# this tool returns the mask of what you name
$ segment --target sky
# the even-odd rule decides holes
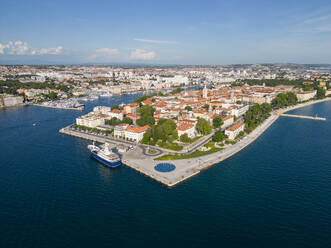
[[[148,1],[142,0],[98,0],[88,1],[58,0],[30,1],[2,0],[0,4],[0,64],[58,64],[107,63],[180,64],[201,65],[263,63],[298,63],[331,64],[331,1],[319,0],[280,0],[276,1],[236,0],[231,1],[191,0],[152,0]]]

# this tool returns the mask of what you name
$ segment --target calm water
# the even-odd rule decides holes
[[[0,247],[43,247],[263,247],[330,247],[331,237],[331,102],[314,105],[293,112],[300,114],[313,115],[317,113],[328,118],[326,122],[282,117],[261,136],[257,141],[235,156],[209,169],[172,189],[167,188],[124,166],[114,170],[106,168],[90,158],[86,148],[87,141],[59,134],[58,129],[73,122],[80,112],[33,107],[15,108],[0,112]],[[129,101],[137,96],[126,96],[89,103],[85,112],[99,104],[116,104]]]

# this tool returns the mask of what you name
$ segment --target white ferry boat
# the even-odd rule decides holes
[[[102,149],[94,144],[94,141],[92,145],[88,145],[88,149],[90,150],[93,157],[101,163],[109,167],[113,168],[117,167],[121,164],[121,160],[119,156],[111,151],[110,152],[108,143],[105,143],[104,148]]]

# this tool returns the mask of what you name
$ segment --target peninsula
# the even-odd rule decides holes
[[[215,85],[209,90],[205,84],[204,89],[192,90],[183,90],[179,88],[167,94],[157,93],[140,97],[131,103],[118,106],[96,106],[91,113],[76,118],[76,123],[60,130],[61,133],[104,143],[110,143],[121,147],[122,163],[161,183],[171,187],[197,174],[201,171],[228,158],[243,149],[255,140],[284,113],[290,110],[330,99],[331,91],[316,82],[304,81],[298,85],[288,85],[280,84],[273,86],[259,85],[244,83]],[[323,119],[321,118],[311,117],[311,119]],[[308,91],[306,85],[310,85]]]

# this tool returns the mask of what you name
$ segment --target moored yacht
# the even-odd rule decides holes
[[[90,150],[93,157],[101,163],[109,167],[113,168],[117,167],[121,164],[121,160],[119,156],[111,151],[110,149],[109,151],[109,144],[107,143],[106,142],[103,149],[102,149],[94,144],[94,141],[92,145],[88,145],[88,149]]]

